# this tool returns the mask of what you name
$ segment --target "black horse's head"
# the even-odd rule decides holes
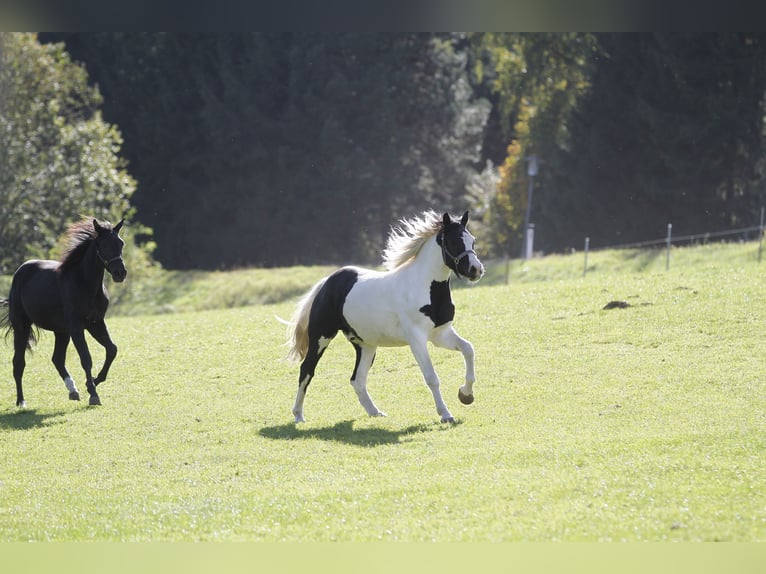
[[[123,282],[128,274],[122,258],[122,254],[124,242],[119,236],[119,232],[124,224],[124,219],[113,227],[109,223],[101,224],[94,218],[93,224],[96,234],[95,241],[96,253],[99,260],[112,277],[115,282]]]
[[[484,275],[484,267],[474,250],[475,239],[467,230],[468,212],[467,210],[459,221],[454,221],[447,212],[443,216],[443,226],[439,238],[445,265],[454,271],[456,275],[464,277],[473,282],[477,281]]]

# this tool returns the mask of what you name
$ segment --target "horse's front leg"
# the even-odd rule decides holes
[[[427,342],[425,339],[417,338],[410,342],[410,348],[420,368],[426,383],[433,395],[437,411],[441,417],[441,421],[453,423],[455,422],[454,418],[444,402],[440,390],[440,382],[432,363],[427,347]]]
[[[470,404],[474,401],[473,384],[476,381],[474,363],[474,349],[471,343],[459,336],[451,325],[446,325],[441,329],[435,331],[432,337],[433,344],[446,349],[460,351],[463,355],[465,362],[466,373],[465,378],[465,384],[459,388],[458,397],[461,402],[466,405]]]
[[[93,381],[96,386],[100,383],[106,380],[111,365],[117,354],[117,347],[112,340],[110,336],[105,322],[102,320],[88,326],[87,330],[99,344],[103,346],[106,354],[103,366],[99,373]]]
[[[82,325],[78,325],[70,329],[71,340],[75,347],[80,358],[81,364],[86,376],[86,388],[90,396],[89,405],[102,405],[96,391],[96,387],[92,375],[92,358],[87,346],[84,334],[84,329]]]

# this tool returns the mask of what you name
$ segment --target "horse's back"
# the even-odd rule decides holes
[[[55,261],[45,260],[28,260],[18,268],[13,277],[9,301],[11,306],[12,320],[29,321],[44,329],[58,331],[65,329],[62,303],[57,270],[59,263]]]

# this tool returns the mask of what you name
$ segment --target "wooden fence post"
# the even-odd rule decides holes
[[[763,237],[764,231],[764,208],[762,205],[760,216],[759,237],[759,241],[758,260],[759,264],[761,262],[762,254]]]
[[[672,225],[673,224],[669,223],[667,229],[667,244],[666,267],[666,271],[669,270],[670,251],[671,247]]]
[[[585,277],[587,272],[587,264],[589,248],[589,237],[585,237],[584,250],[584,260],[583,277]]]

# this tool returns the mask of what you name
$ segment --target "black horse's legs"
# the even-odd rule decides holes
[[[106,380],[111,365],[117,354],[117,347],[113,342],[110,336],[105,322],[102,320],[87,327],[88,332],[92,335],[95,340],[105,348],[106,354],[105,360],[101,370],[94,380],[94,384],[97,385]]]
[[[16,385],[17,395],[16,407],[25,407],[25,402],[22,387],[22,380],[25,367],[25,354],[27,349],[31,327],[29,324],[19,325],[13,325],[14,341],[13,372]]]
[[[52,361],[69,392],[69,396],[70,400],[81,400],[74,381],[65,366],[66,352],[70,339],[69,334],[64,332],[55,332],[55,344]]]
[[[92,358],[87,345],[84,334],[84,329],[81,327],[72,329],[71,334],[72,341],[80,357],[82,367],[86,376],[86,387],[90,396],[89,405],[100,405],[101,403],[97,393],[95,384],[92,375]]]
[[[300,371],[298,389],[294,406],[292,410],[295,417],[295,422],[305,422],[303,415],[303,405],[308,386],[314,375],[316,366],[332,338],[318,337],[310,337],[308,351],[306,356],[301,364]]]

